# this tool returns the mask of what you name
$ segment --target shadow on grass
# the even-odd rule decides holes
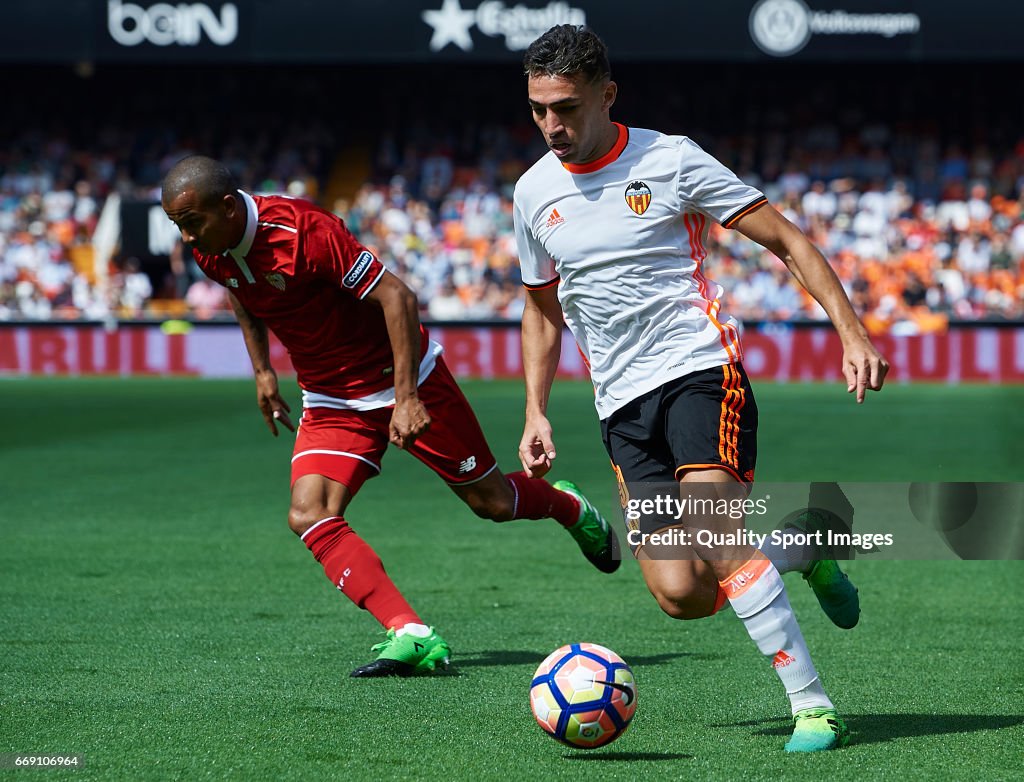
[[[636,752],[607,752],[605,753],[583,754],[567,754],[562,756],[564,760],[583,761],[661,761],[693,759],[693,755],[680,753]]]
[[[1024,725],[1024,715],[933,714],[841,714],[853,734],[851,743],[860,745],[886,742],[894,739],[1002,729]],[[711,725],[720,728],[765,726],[755,731],[755,735],[788,736],[792,731],[792,723],[789,719],[774,718]]]
[[[547,653],[525,650],[483,650],[459,653],[453,663],[459,667],[485,667],[530,664],[537,664],[544,659]]]
[[[550,653],[524,650],[485,650],[460,653],[453,663],[459,667],[483,667],[532,664],[537,665]],[[695,654],[683,652],[673,652],[653,655],[623,655],[623,659],[632,667],[661,665],[682,658],[688,658],[695,661],[718,659],[720,655]]]

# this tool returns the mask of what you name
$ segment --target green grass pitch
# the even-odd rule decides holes
[[[1024,742],[1024,685],[1020,649],[1024,619],[1022,562],[852,562],[849,569],[861,588],[864,615],[859,627],[847,633],[830,626],[799,577],[787,576],[790,594],[820,673],[855,735],[847,750],[813,756],[787,756],[781,748],[789,732],[787,704],[776,677],[730,612],[699,622],[675,623],[660,613],[631,560],[611,578],[590,569],[554,523],[527,521],[498,526],[476,519],[427,470],[403,453],[390,452],[383,476],[368,483],[346,516],[377,549],[398,585],[453,646],[460,676],[359,682],[346,678],[378,639],[376,623],[342,599],[285,524],[290,438],[271,439],[255,406],[251,382],[39,379],[0,382],[5,415],[0,435],[0,752],[83,753],[84,770],[38,772],[48,779],[423,779],[480,780],[503,779],[1020,779]],[[760,384],[759,480],[1020,480],[1024,434],[1024,387],[893,386],[858,408],[839,386]],[[639,683],[639,710],[630,731],[608,748],[587,753],[563,747],[540,733],[528,710],[528,682],[537,663],[555,647],[580,639],[605,644],[631,662]],[[616,497],[588,385],[558,384],[551,409],[559,452],[557,476],[575,479],[610,514]],[[515,469],[522,407],[520,383],[465,383],[503,468]]]

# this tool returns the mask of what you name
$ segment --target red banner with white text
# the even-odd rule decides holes
[[[246,377],[252,372],[239,329],[233,325],[200,324],[184,334],[165,334],[158,325],[136,325],[109,330],[97,325],[46,325],[0,326],[0,375],[80,375]],[[1002,327],[959,327],[942,334],[874,337],[875,343],[892,365],[889,381],[1024,383],[1024,326]],[[835,332],[827,327],[798,328],[771,326],[744,330],[744,365],[751,378],[783,382],[806,380],[829,381],[840,380],[841,347]],[[446,361],[456,376],[470,378],[517,378],[521,376],[520,339],[517,327],[461,326],[431,326],[430,334],[444,346]],[[560,378],[587,378],[587,370],[569,333],[564,334]],[[287,354],[278,342],[272,341],[272,361],[281,374],[292,371]]]

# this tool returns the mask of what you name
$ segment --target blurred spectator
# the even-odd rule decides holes
[[[458,320],[465,317],[466,309],[453,284],[449,281],[444,283],[437,294],[430,298],[427,310],[430,317],[435,320]]]
[[[141,271],[138,259],[131,257],[125,261],[122,268],[112,278],[111,287],[117,311],[120,316],[130,318],[137,318],[144,314],[144,306],[153,294],[153,288],[149,276]]]
[[[225,312],[230,312],[226,288],[204,277],[192,283],[188,289],[184,300],[195,317],[202,319],[209,319]]]

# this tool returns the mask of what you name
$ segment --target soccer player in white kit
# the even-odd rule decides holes
[[[722,288],[705,277],[706,239],[711,219],[738,231],[775,253],[827,312],[843,343],[843,373],[858,402],[882,385],[889,365],[872,345],[832,269],[802,232],[767,204],[766,198],[686,137],[622,126],[609,118],[617,93],[603,42],[589,29],[562,24],[549,30],[529,47],[523,60],[533,118],[550,150],[518,181],[514,198],[514,221],[527,302],[522,322],[527,417],[519,457],[531,477],[546,474],[556,453],[546,406],[558,362],[563,321],[568,325],[590,367],[603,438],[626,500],[630,486],[678,480],[685,496],[744,497],[755,475],[757,410],[744,370],[738,321],[721,310]],[[808,752],[844,746],[850,734],[822,686],[787,597],[779,572],[801,570],[829,618],[840,627],[853,628],[859,617],[858,593],[834,560],[794,561],[783,552],[738,543],[713,550],[695,545],[688,556],[665,556],[644,546],[632,546],[645,580],[661,608],[673,618],[693,619],[711,615],[728,600],[762,653],[770,659],[788,694],[795,722],[787,751]],[[723,519],[691,519],[697,526],[715,526]]]

